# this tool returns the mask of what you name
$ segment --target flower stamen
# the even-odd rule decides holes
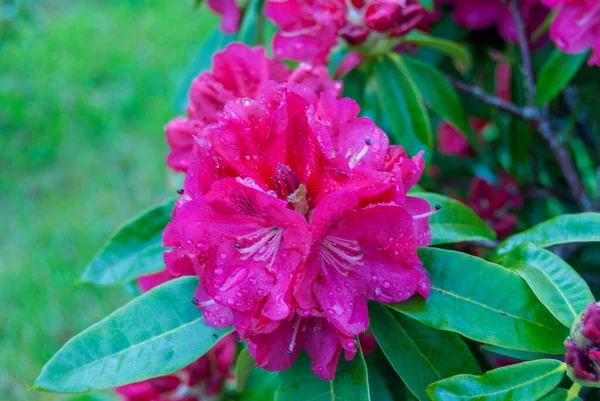
[[[441,208],[441,205],[435,205],[434,209],[428,212],[416,215],[413,216],[413,219],[420,219],[429,217],[433,215],[438,212]]]
[[[341,274],[345,276],[349,276],[349,271],[355,266],[362,266],[363,251],[360,247],[358,241],[345,239],[333,236],[328,236],[323,240],[320,252],[322,269],[325,263],[333,267]]]
[[[268,261],[266,269],[270,271],[275,261],[284,231],[276,227],[267,227],[242,236],[236,237],[236,241],[235,248],[243,255],[240,259],[246,260],[252,257],[254,261]],[[256,241],[245,247],[242,245],[241,240]]]
[[[365,144],[359,153],[352,155],[351,160],[350,158],[349,165],[350,169],[353,169],[358,163],[367,153],[370,147],[372,142],[371,141],[369,137],[365,138]],[[351,150],[349,149],[347,155],[346,153],[346,157],[350,156]]]

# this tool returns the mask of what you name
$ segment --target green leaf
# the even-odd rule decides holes
[[[258,45],[263,43],[263,37],[262,27],[263,21],[262,10],[263,0],[250,0],[245,9],[243,21],[240,27],[239,36],[240,41],[249,45],[252,46]]]
[[[432,284],[430,297],[426,300],[417,297],[399,304],[390,304],[389,306],[434,328],[456,332],[474,340],[506,348],[527,351],[557,354],[564,353],[563,341],[568,335],[568,330],[557,321],[539,301],[519,275],[499,265],[463,253],[433,248],[422,248],[419,252],[420,258],[430,274]]]
[[[467,48],[453,41],[441,38],[430,36],[420,31],[412,30],[403,38],[403,42],[418,44],[420,46],[435,49],[450,57],[461,66],[459,69],[468,71],[472,66],[472,58]]]
[[[255,363],[254,360],[245,347],[237,357],[235,373],[236,373],[235,380],[236,387],[236,391],[242,392],[251,373]]]
[[[547,354],[513,350],[487,344],[486,345],[481,346],[481,350],[508,357],[520,360],[525,361],[547,358]]]
[[[460,375],[437,382],[428,387],[427,392],[434,401],[470,401],[495,401],[518,400],[536,401],[549,392],[561,381],[566,370],[566,365],[560,361],[550,359],[527,362],[490,371],[481,376],[467,375]]]
[[[590,52],[585,52],[573,55],[564,53],[558,50],[555,50],[544,65],[540,73],[538,81],[536,97],[536,104],[541,107],[544,106],[555,98],[568,84],[575,75],[588,56]]]
[[[81,278],[85,282],[101,285],[121,285],[126,284],[142,275],[157,272],[164,269],[162,241],[162,232],[171,218],[171,212],[174,206],[174,200],[170,200],[162,204],[148,210],[121,227],[105,246],[87,267]]]
[[[52,358],[44,367],[40,375],[35,381],[33,389],[55,392],[68,393],[84,392],[114,387],[172,373],[190,364],[208,351],[223,337],[229,333],[231,329],[218,329],[205,325],[201,314],[191,301],[198,282],[198,278],[187,276],[170,281],[140,296],[68,341]]]
[[[443,120],[448,122],[458,129],[463,134],[470,138],[471,143],[474,139],[474,135],[458,95],[454,88],[443,74],[443,73],[429,64],[420,60],[403,55],[403,60],[410,74],[423,97],[426,104]]]
[[[433,0],[418,0],[421,5],[427,10],[429,11],[433,11],[434,9],[434,4]]]
[[[378,344],[394,369],[412,392],[421,401],[430,401],[424,389],[430,384],[460,373],[481,373],[478,365],[471,352],[459,335],[453,333],[437,330],[424,325],[415,320],[393,312],[384,306],[373,302],[369,306],[369,315],[372,329]]]
[[[392,128],[392,142],[403,146],[409,154],[413,155],[422,150],[431,150],[433,146],[433,139],[428,115],[421,96],[416,85],[402,60],[396,54],[379,59],[375,64],[376,92],[382,109]]]
[[[502,265],[515,271],[526,281],[538,298],[559,321],[569,328],[582,311],[590,304],[594,302],[594,298],[587,284],[571,266],[552,252],[539,248],[529,243],[514,248],[499,261]]]
[[[436,245],[470,241],[496,241],[496,234],[474,211],[459,201],[438,194],[430,193],[415,193],[414,196],[428,201],[432,208],[437,205],[442,206],[440,210],[430,217],[429,222],[431,229],[432,239],[432,245]]]
[[[101,393],[99,394],[86,394],[77,396],[73,398],[70,398],[66,401],[117,401],[117,397],[116,399],[115,396],[111,396],[107,394],[103,394]]]
[[[500,244],[496,250],[496,255],[501,255],[526,242],[530,242],[542,248],[565,243],[582,242],[596,242],[600,241],[600,213],[588,212],[587,213],[571,214],[564,214],[541,223],[529,229],[511,236],[506,239]]]
[[[292,367],[279,373],[280,382],[275,393],[275,401],[362,401],[370,401],[368,377],[365,361],[360,349],[353,360],[348,362],[342,357],[340,358],[335,377],[333,381],[326,381],[318,377],[312,372],[310,360],[306,354],[302,352]]]
[[[544,401],[566,401],[568,396],[568,390],[561,388],[555,388],[546,395],[539,400]],[[576,401],[580,398],[576,397],[575,399],[571,400],[572,401]]]

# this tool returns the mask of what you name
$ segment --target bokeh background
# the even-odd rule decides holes
[[[193,8],[193,1],[142,0],[38,0],[22,1],[0,0],[0,225],[0,401],[43,400],[66,400],[72,397],[26,391],[42,366],[66,340],[127,301],[128,296],[121,288],[97,289],[76,282],[85,266],[118,225],[139,211],[171,196],[170,177],[163,162],[167,152],[162,126],[180,111],[189,79],[193,76],[199,50],[208,33],[216,27],[218,19],[203,8]]]

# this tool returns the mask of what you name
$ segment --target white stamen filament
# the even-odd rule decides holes
[[[299,330],[301,317],[299,315],[294,325],[294,329],[293,333],[287,352],[290,355],[292,355],[296,344],[296,340],[298,331]]]
[[[429,217],[438,212],[441,208],[441,206],[437,205],[436,205],[434,209],[430,211],[425,213],[419,214],[413,216],[413,219],[420,219]]]
[[[215,304],[215,301],[211,299],[212,300],[209,300],[204,302],[200,302],[195,306],[202,307],[206,307],[211,306]]]
[[[371,143],[370,139],[368,137],[365,144],[359,153],[353,155],[350,160],[349,162],[349,166],[352,170],[356,166],[361,159],[366,155],[370,147]]]
[[[361,249],[357,241],[345,239],[333,236],[328,236],[323,240],[320,252],[322,269],[325,263],[333,267],[342,275],[347,276],[354,266],[360,266],[364,265],[361,261],[363,257]]]
[[[582,18],[575,21],[577,25],[582,26],[587,24],[591,19],[596,17],[600,12],[600,2],[598,2],[595,6],[591,7],[593,8],[586,13],[584,14]]]
[[[240,237],[236,237],[236,241],[244,240],[258,240],[247,247],[242,247],[239,242],[235,246],[242,255],[241,259],[246,260],[252,257],[256,261],[268,261],[266,269],[270,271],[275,261],[280,243],[283,236],[283,230],[275,227],[271,227],[267,228],[264,228]]]

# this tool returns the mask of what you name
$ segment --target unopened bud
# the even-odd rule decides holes
[[[567,349],[565,360],[568,366],[568,375],[574,381],[584,386],[591,387],[600,387],[600,381],[599,377],[600,367],[600,306],[596,303],[592,303],[582,315],[580,319],[573,324],[569,338],[564,342]]]
[[[403,7],[407,6],[396,0],[374,0],[368,7],[365,13],[365,24],[371,29],[378,32],[385,32],[396,27],[402,16],[403,11]]]

